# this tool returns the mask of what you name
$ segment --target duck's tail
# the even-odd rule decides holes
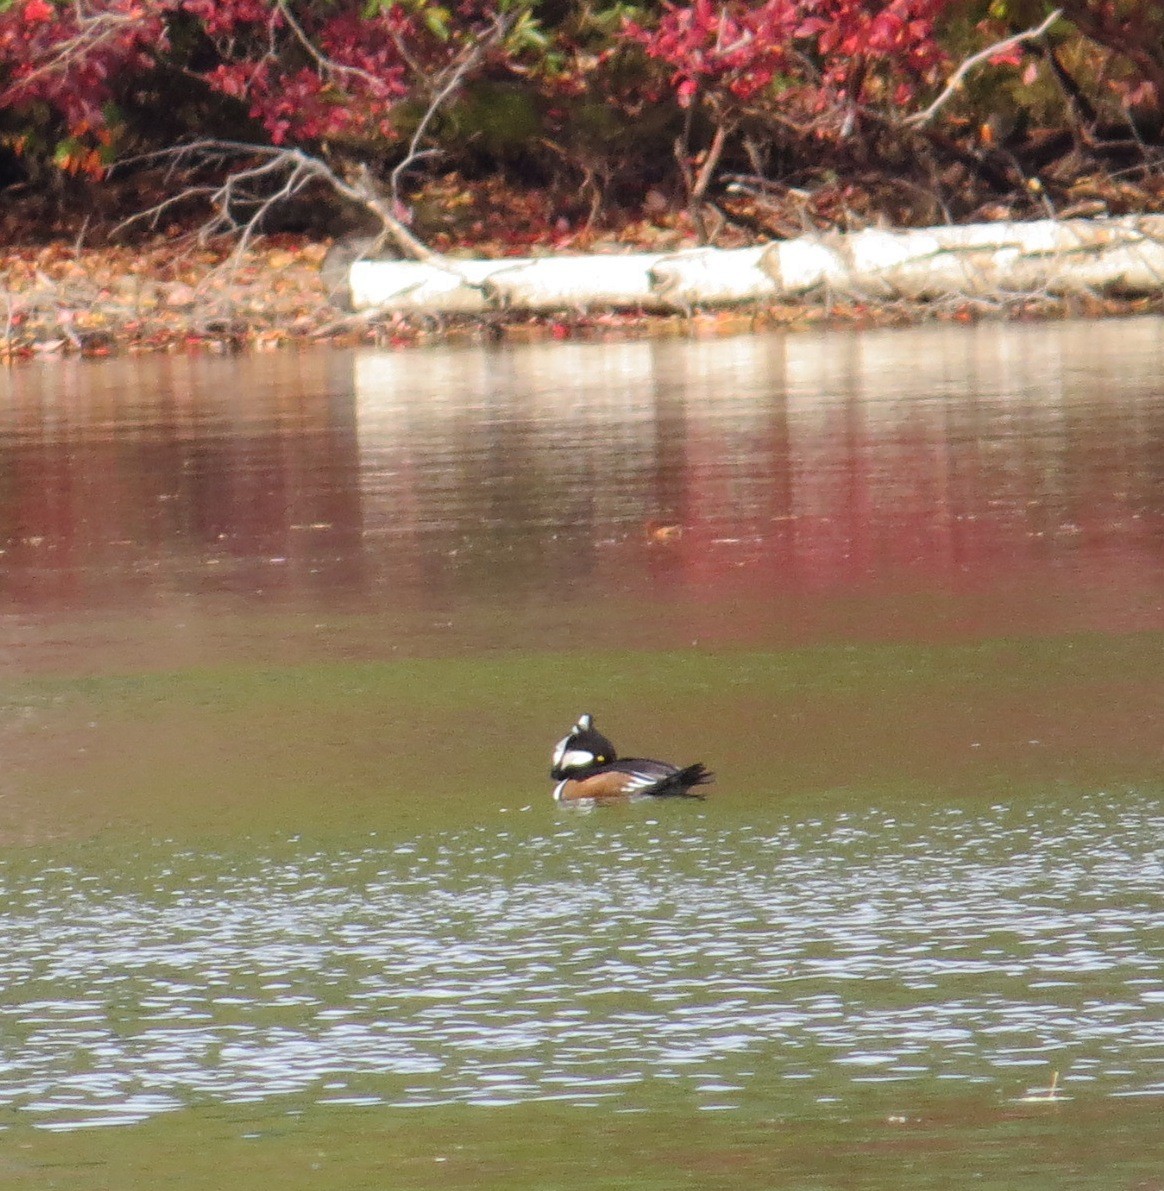
[[[663,786],[655,793],[660,796],[685,797],[703,799],[705,794],[693,791],[692,787],[708,784],[714,781],[714,774],[706,769],[702,763],[695,763],[679,770],[669,778]]]

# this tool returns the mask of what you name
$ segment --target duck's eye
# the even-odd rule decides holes
[[[606,761],[605,756],[599,755],[596,759],[598,763],[605,763]]]

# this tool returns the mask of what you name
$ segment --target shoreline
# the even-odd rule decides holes
[[[826,327],[890,327],[937,321],[968,323],[1001,319],[1110,318],[1164,312],[1164,294],[1138,298],[1046,297],[935,303],[905,302],[764,303],[681,314],[619,311],[533,316],[521,312],[466,316],[410,316],[345,310],[338,287],[330,292],[322,270],[332,242],[281,233],[259,240],[237,260],[230,248],[192,247],[165,235],[132,247],[83,247],[63,239],[35,246],[13,246],[0,256],[0,356],[6,362],[66,355],[88,357],[182,351],[232,352],[329,345],[404,348],[435,344],[729,335],[779,329],[796,331]]]

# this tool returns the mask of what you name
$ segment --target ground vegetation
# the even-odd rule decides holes
[[[72,283],[61,272],[88,252],[101,252],[115,307],[137,313],[113,321],[148,326],[159,311],[184,309],[192,264],[226,266],[202,323],[235,328],[254,316],[238,310],[239,278],[288,253],[316,277],[320,244],[340,244],[313,296],[342,288],[342,265],[356,251],[419,257],[741,244],[813,231],[1158,211],[1164,204],[1164,7],[1151,0],[835,0],[698,0],[670,3],[580,0],[0,0],[0,232],[11,249],[6,285],[8,330],[47,320],[61,332],[35,341],[98,344],[66,312],[89,309],[92,268]],[[133,275],[151,283],[129,301]],[[309,319],[316,334],[331,315]]]

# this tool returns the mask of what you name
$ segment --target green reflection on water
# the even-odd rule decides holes
[[[21,842],[131,830],[161,835],[384,832],[402,833],[491,819],[499,809],[547,803],[549,750],[581,711],[590,711],[624,754],[655,755],[679,762],[702,760],[719,774],[713,798],[723,814],[805,813],[825,800],[988,798],[1055,784],[1098,789],[1155,777],[1164,747],[1164,711],[1158,679],[1164,634],[1143,633],[942,645],[851,645],[787,651],[547,652],[290,665],[230,665],[118,676],[24,679],[3,688],[6,757],[0,839]]]
[[[979,1187],[1030,1191],[1155,1186],[1161,1157],[1158,1103],[1009,1104],[975,1095],[929,1097],[923,1105],[872,1095],[859,1113],[823,1113],[798,1121],[745,1114],[694,1113],[681,1104],[628,1115],[542,1104],[490,1109],[448,1108],[405,1111],[293,1103],[184,1110],[139,1126],[56,1135],[19,1128],[0,1134],[5,1156],[0,1168],[5,1186],[104,1189],[175,1186],[191,1191],[229,1186],[297,1189],[430,1188],[675,1188],[804,1188],[915,1189]]]
[[[1156,781],[1163,744],[1159,668],[1164,635],[990,641],[972,645],[861,645],[780,652],[565,652],[276,666],[258,665],[10,682],[4,690],[7,756],[0,825],[7,849],[16,877],[51,862],[56,847],[74,864],[96,835],[88,869],[98,898],[157,879],[157,839],[208,840],[243,862],[253,839],[318,841],[322,856],[374,836],[382,843],[478,825],[497,831],[520,810],[530,833],[561,815],[549,802],[548,750],[581,710],[591,710],[624,750],[707,762],[720,780],[704,806],[666,808],[725,828],[879,807],[1035,802]],[[730,1112],[713,1112],[661,1081],[644,1092],[636,1113],[546,1104],[404,1108],[318,1103],[320,1089],[252,1104],[209,1104],[177,1110],[137,1124],[57,1133],[30,1126],[22,1112],[0,1112],[0,1179],[15,1187],[468,1187],[707,1188],[1150,1187],[1160,1168],[1159,1100],[1087,1097],[1023,1104],[995,1090],[948,1091],[932,1079],[906,1087],[850,1084],[843,1105],[820,1100],[820,1086],[786,1084],[776,1103],[800,1107],[773,1117],[770,1088],[759,1097],[745,1088]],[[642,820],[634,808],[567,820],[584,836]],[[356,1074],[334,1095],[387,1097],[385,1079]],[[294,1007],[270,1006],[271,1021],[295,1023]],[[169,895],[155,885],[139,891],[156,902]],[[171,877],[177,890],[192,874],[181,869]]]

